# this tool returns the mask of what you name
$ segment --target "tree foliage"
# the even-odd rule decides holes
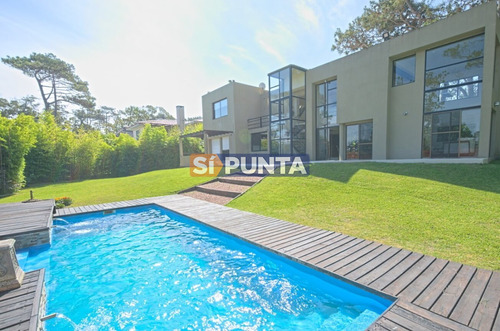
[[[389,38],[396,37],[418,29],[422,27],[430,24],[438,20],[472,8],[488,1],[489,0],[453,0],[434,5],[432,0],[427,0],[417,1],[413,0],[379,0],[370,2],[369,6],[365,7],[362,15],[356,18],[350,23],[345,31],[337,29],[334,35],[334,43],[332,46],[332,51],[337,51],[341,54],[349,54],[369,47],[384,41],[384,33],[388,34]]]
[[[16,119],[8,119],[0,116],[0,194],[4,194],[13,192],[24,186],[24,179],[25,157],[37,139],[33,133],[35,124],[32,116],[19,115]]]
[[[82,80],[76,75],[74,66],[58,58],[52,53],[43,54],[37,53],[33,53],[28,57],[8,57],[2,58],[2,62],[16,69],[20,70],[26,75],[35,79],[37,83],[44,104],[45,110],[51,110],[55,116],[56,120],[61,121],[65,105],[71,104],[79,108],[90,109],[95,107],[95,100],[91,95],[88,87],[88,83]]]
[[[34,116],[34,117],[38,116],[38,107],[39,105],[35,96],[29,95],[31,96],[26,96],[18,100],[15,99],[10,101],[4,98],[0,98],[0,112],[1,116],[9,118],[14,118],[21,114]]]

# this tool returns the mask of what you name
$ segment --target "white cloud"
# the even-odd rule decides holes
[[[271,55],[282,65],[286,64],[287,60],[283,54],[287,52],[291,47],[296,44],[296,38],[289,28],[287,28],[283,23],[277,22],[272,30],[262,29],[257,32],[255,37],[258,44],[263,50]]]
[[[308,30],[317,30],[320,28],[319,19],[313,7],[315,5],[314,1],[299,0],[295,4],[295,12],[303,22]]]

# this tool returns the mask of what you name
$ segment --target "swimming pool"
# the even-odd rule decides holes
[[[100,212],[64,217],[64,221],[54,221],[52,245],[34,247],[18,253],[19,263],[25,271],[46,268],[47,314],[58,313],[68,317],[71,321],[59,318],[46,321],[47,330],[71,329],[71,323],[75,323],[78,329],[91,330],[237,329],[250,330],[272,329],[277,330],[299,329],[304,330],[364,330],[393,302],[279,256],[158,206],[151,205],[117,210],[110,214]]]

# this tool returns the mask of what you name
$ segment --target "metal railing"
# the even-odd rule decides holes
[[[254,129],[258,128],[267,127],[269,124],[269,115],[264,115],[266,116],[255,117],[257,118],[251,118],[247,120],[248,128],[249,129]]]

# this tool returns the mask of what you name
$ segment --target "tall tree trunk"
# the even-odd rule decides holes
[[[56,121],[60,122],[58,120],[58,103],[56,87],[55,77],[56,76],[52,75],[52,85],[54,96],[54,111],[53,113],[56,120]]]
[[[49,110],[50,106],[48,102],[47,98],[44,92],[42,84],[42,80],[35,74],[35,78],[39,87],[41,94],[43,102],[44,102],[45,110]]]

